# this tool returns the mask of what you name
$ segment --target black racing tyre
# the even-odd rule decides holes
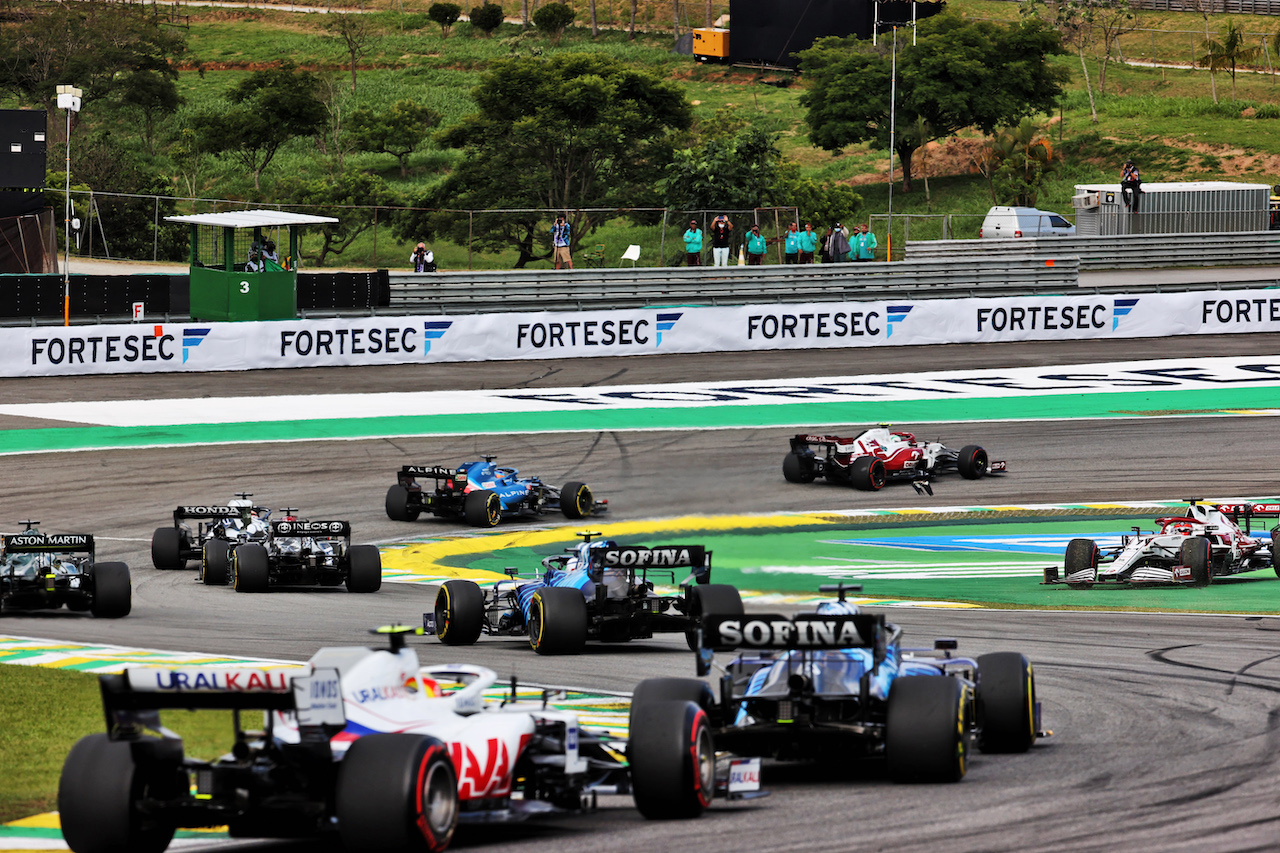
[[[415,521],[421,512],[417,508],[411,509],[408,505],[408,489],[401,485],[397,484],[389,488],[386,496],[385,507],[387,516],[392,520],[401,521]]]
[[[481,634],[485,615],[483,592],[475,582],[463,580],[450,580],[441,585],[434,606],[436,633],[441,642],[448,645],[469,645],[475,643]]]
[[[93,615],[100,618],[120,618],[128,615],[131,610],[131,584],[128,566],[121,562],[105,562],[91,565],[88,569],[92,579],[93,594],[90,609]]]
[[[637,809],[648,819],[684,819],[696,817],[709,807],[714,795],[715,781],[715,750],[711,728],[706,712],[694,701],[665,700],[646,703],[637,709],[633,706],[627,749],[633,795]]]
[[[813,482],[816,476],[812,459],[791,451],[784,457],[782,468],[783,474],[786,481],[792,483],[808,483]]]
[[[1271,561],[1273,569],[1278,576],[1280,576],[1280,554],[1276,553],[1280,550],[1280,526],[1272,528],[1270,532],[1271,538]]]
[[[710,686],[705,682],[697,679],[672,677],[646,678],[636,686],[631,699],[630,708],[631,725],[634,726],[638,715],[642,715],[646,707],[653,704],[670,701],[683,701],[692,702],[709,712],[715,704],[714,694]]]
[[[421,735],[377,733],[365,735],[352,743],[339,767],[335,796],[335,810],[338,821],[338,833],[346,849],[355,853],[384,853],[405,851],[435,853],[447,847],[455,831],[459,812],[456,774],[444,743],[435,738]]]
[[[232,574],[234,587],[237,592],[252,593],[266,592],[269,588],[269,560],[266,550],[261,544],[247,543],[238,546],[232,551],[231,562]]]
[[[1099,550],[1095,542],[1090,539],[1077,538],[1070,540],[1067,546],[1064,559],[1064,576],[1068,577],[1079,572],[1087,572],[1090,580],[1067,583],[1072,589],[1087,589],[1096,581],[1099,558]]]
[[[180,556],[183,546],[182,531],[175,527],[163,527],[155,530],[151,542],[151,555],[155,568],[163,570],[175,569],[179,570],[187,568],[187,561]]]
[[[869,456],[862,456],[852,460],[850,467],[850,485],[860,490],[877,491],[883,488],[887,479],[886,471],[883,461],[875,457]]]
[[[144,796],[169,797],[181,792],[177,769],[145,768],[135,763],[130,742],[110,740],[106,733],[85,736],[76,743],[66,757],[59,781],[58,800],[62,834],[68,846],[76,853],[162,853],[175,835],[174,826],[148,816],[136,807]]]
[[[1015,652],[1001,652],[977,656],[978,668],[975,701],[975,713],[978,730],[978,748],[985,753],[1024,753],[1035,743],[1036,737],[1034,673],[1030,661],[1022,654]]]
[[[583,651],[587,637],[588,617],[585,599],[580,589],[566,587],[545,587],[535,592],[532,598],[528,624],[530,645],[538,654],[549,655],[579,654]]]
[[[1211,544],[1208,538],[1201,536],[1193,536],[1184,540],[1180,547],[1180,562],[1190,568],[1193,587],[1207,587],[1211,581]]]
[[[375,545],[356,545],[351,547],[348,553],[348,570],[346,580],[346,586],[349,592],[358,593],[368,593],[377,592],[380,588],[382,580],[380,553]]]
[[[704,626],[706,618],[710,616],[741,616],[744,612],[741,596],[737,588],[728,584],[708,584],[691,586],[688,590],[689,610],[688,615],[694,622],[696,628],[686,631],[686,638],[689,648],[696,651],[698,646],[697,627]]]
[[[501,520],[501,500],[495,492],[488,490],[477,490],[466,494],[464,501],[464,520],[473,527],[487,527],[491,528],[497,526]]]
[[[896,782],[958,782],[966,773],[970,736],[969,699],[965,685],[953,676],[902,676],[893,681],[888,701],[885,749],[889,777]]]
[[[982,447],[975,445],[968,445],[961,448],[957,458],[957,470],[964,479],[978,479],[987,474],[989,467],[989,461],[987,453]]]
[[[590,516],[594,509],[594,496],[589,486],[582,482],[571,481],[564,485],[560,493],[560,505],[562,513],[569,519],[582,519]]]
[[[219,539],[211,539],[206,541],[202,549],[200,576],[202,583],[209,585],[225,585],[230,581],[229,560],[229,545],[226,541]]]

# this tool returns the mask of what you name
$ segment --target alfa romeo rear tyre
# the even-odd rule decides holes
[[[463,580],[450,580],[441,585],[434,606],[436,633],[441,642],[447,645],[469,645],[475,643],[481,634],[484,618],[484,594],[475,582]]]
[[[1089,539],[1078,538],[1070,540],[1067,546],[1064,559],[1064,579],[1072,589],[1088,589],[1096,581],[1099,558],[1099,550],[1095,542]],[[1071,580],[1074,575],[1077,579]]]
[[[860,490],[877,491],[883,488],[887,479],[886,470],[883,461],[875,457],[863,456],[852,460],[850,467],[850,485]]]
[[[1184,540],[1180,547],[1180,562],[1190,568],[1193,587],[1207,587],[1211,581],[1211,544],[1208,538],[1200,536],[1195,536]]]
[[[812,459],[804,457],[797,453],[791,452],[784,456],[782,469],[785,480],[792,483],[808,483],[813,482],[816,476]]]
[[[1280,554],[1276,553],[1280,550],[1280,526],[1272,528],[1270,532],[1271,538],[1271,561],[1273,569],[1278,576],[1280,576]]]
[[[982,477],[988,472],[989,464],[988,455],[982,447],[974,445],[966,445],[960,450],[957,460],[957,468],[962,477],[966,479],[978,479]]]

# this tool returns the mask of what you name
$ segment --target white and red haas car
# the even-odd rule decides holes
[[[956,452],[939,442],[919,441],[913,433],[893,430],[886,424],[864,430],[853,437],[807,434],[798,434],[790,440],[791,450],[783,459],[783,475],[788,482],[809,483],[821,476],[830,482],[847,484],[861,490],[880,490],[888,481],[909,480],[919,493],[932,494],[931,480],[940,473],[956,472],[966,479],[978,479],[984,476],[1007,471],[1007,462],[990,460],[985,449],[977,445],[966,445]]]
[[[1272,527],[1269,540],[1252,535],[1251,522],[1254,517],[1280,517],[1280,503],[1225,503],[1215,505],[1189,499],[1186,513],[1156,518],[1159,532],[1143,533],[1139,527],[1122,537],[1120,547],[1101,549],[1094,540],[1081,538],[1069,540],[1061,576],[1056,566],[1045,568],[1043,584],[1065,584],[1073,588],[1084,589],[1098,583],[1209,585],[1214,578],[1267,568],[1273,568],[1278,575],[1276,544],[1280,527]]]

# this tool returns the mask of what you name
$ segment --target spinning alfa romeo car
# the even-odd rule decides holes
[[[460,664],[422,666],[403,640],[408,628],[378,629],[390,636],[390,649],[351,647],[321,648],[302,668],[226,667],[127,668],[122,674],[99,676],[108,732],[83,737],[66,756],[57,799],[64,838],[74,853],[157,853],[167,847],[177,829],[226,825],[232,837],[337,838],[352,852],[443,851],[460,822],[518,821],[533,816],[591,809],[595,792],[632,792],[638,808],[649,817],[693,817],[708,806],[716,789],[716,757],[708,751],[697,713],[636,721],[631,735],[651,746],[625,760],[601,735],[580,725],[577,714],[547,707],[548,692],[540,702],[516,701],[517,684],[501,703],[485,698],[497,677],[490,669]],[[187,756],[182,738],[162,726],[162,709],[231,709],[235,740],[230,753],[209,760]],[[261,729],[249,729],[250,712],[260,710]]]
[[[201,579],[205,584],[231,583],[237,592],[266,592],[277,586],[335,586],[345,584],[349,592],[362,593],[376,592],[381,587],[381,559],[377,547],[372,545],[351,545],[351,524],[346,521],[312,521],[287,515],[284,519],[270,522],[265,537],[247,534],[236,540],[213,538],[205,542],[202,557]]]
[[[569,481],[560,490],[546,484],[536,477],[519,477],[517,469],[494,465],[495,456],[484,456],[483,461],[467,462],[454,469],[436,466],[403,466],[397,477],[397,484],[390,487],[386,497],[386,513],[391,520],[414,521],[423,512],[450,519],[461,520],[474,527],[494,527],[503,519],[525,514],[538,515],[559,510],[566,518],[579,519],[607,511],[607,500],[596,501],[589,486],[581,482]],[[434,488],[423,488],[419,478],[435,480]]]
[[[1190,500],[1185,514],[1155,519],[1160,531],[1144,534],[1139,527],[1123,537],[1118,547],[1103,549],[1092,539],[1071,539],[1067,546],[1062,575],[1056,566],[1045,568],[1043,584],[1065,584],[1073,588],[1085,589],[1096,583],[1161,584],[1173,583],[1207,587],[1214,578],[1271,567],[1280,575],[1276,552],[1280,527],[1272,527],[1269,540],[1252,535],[1251,522],[1254,517],[1280,517],[1280,503],[1228,503],[1216,505]]]
[[[527,636],[533,649],[540,654],[578,654],[588,639],[615,642],[649,638],[658,632],[685,632],[692,649],[700,623],[709,613],[742,614],[742,601],[735,586],[710,584],[711,552],[698,545],[620,546],[609,540],[591,540],[595,533],[580,533],[584,540],[565,554],[544,558],[542,576],[521,578],[515,569],[507,569],[510,581],[500,581],[487,591],[469,580],[448,580],[439,589],[433,613],[424,614],[424,629],[449,645],[473,644],[482,633],[497,636]],[[691,570],[680,583],[679,595],[659,595],[650,576],[676,584],[676,568]]]
[[[252,504],[250,493],[238,493],[236,498],[225,505],[181,505],[173,511],[173,526],[155,529],[151,542],[152,563],[158,570],[185,569],[190,560],[202,560],[205,543],[213,539],[232,541],[265,540],[268,534],[267,521],[271,513],[270,509]],[[223,578],[208,581],[214,583],[226,583]],[[197,522],[193,530],[191,520]]]
[[[911,432],[892,431],[887,424],[866,429],[850,438],[827,435],[799,434],[790,440],[791,450],[783,459],[783,475],[789,483],[809,483],[822,476],[829,482],[847,484],[861,490],[880,490],[888,481],[909,480],[918,492],[932,494],[931,480],[939,474],[954,471],[966,479],[978,479],[988,474],[1002,473],[1007,470],[1007,462],[990,460],[986,451],[978,445],[967,445],[956,451],[938,442],[919,441]]]
[[[0,612],[58,609],[65,605],[71,611],[87,611],[100,618],[121,618],[131,612],[131,584],[128,566],[121,562],[96,562],[93,536],[85,534],[45,534],[36,529],[37,521],[25,521],[25,532],[2,536],[3,551],[0,555]]]
[[[703,623],[697,673],[703,677],[720,668],[719,694],[700,679],[652,678],[638,684],[632,702],[633,719],[650,705],[674,700],[698,703],[708,717],[714,749],[739,755],[834,762],[871,756],[884,758],[893,781],[955,782],[966,774],[971,733],[982,752],[1026,752],[1042,733],[1032,667],[1024,655],[1004,651],[971,658],[951,657],[957,641],[939,638],[931,650],[902,648],[900,628],[886,621],[882,614],[862,613],[845,595],[862,587],[854,585],[820,586],[822,592],[837,592],[837,599],[795,616],[755,614],[708,617]],[[715,664],[714,651],[739,651],[723,668]]]

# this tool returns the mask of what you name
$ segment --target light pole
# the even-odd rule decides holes
[[[71,85],[58,85],[56,89],[57,95],[57,107],[66,110],[67,121],[66,130],[66,144],[64,226],[65,249],[64,264],[64,325],[69,325],[70,294],[69,289],[69,265],[71,218],[70,179],[70,149],[71,113],[80,111],[82,90]]]

